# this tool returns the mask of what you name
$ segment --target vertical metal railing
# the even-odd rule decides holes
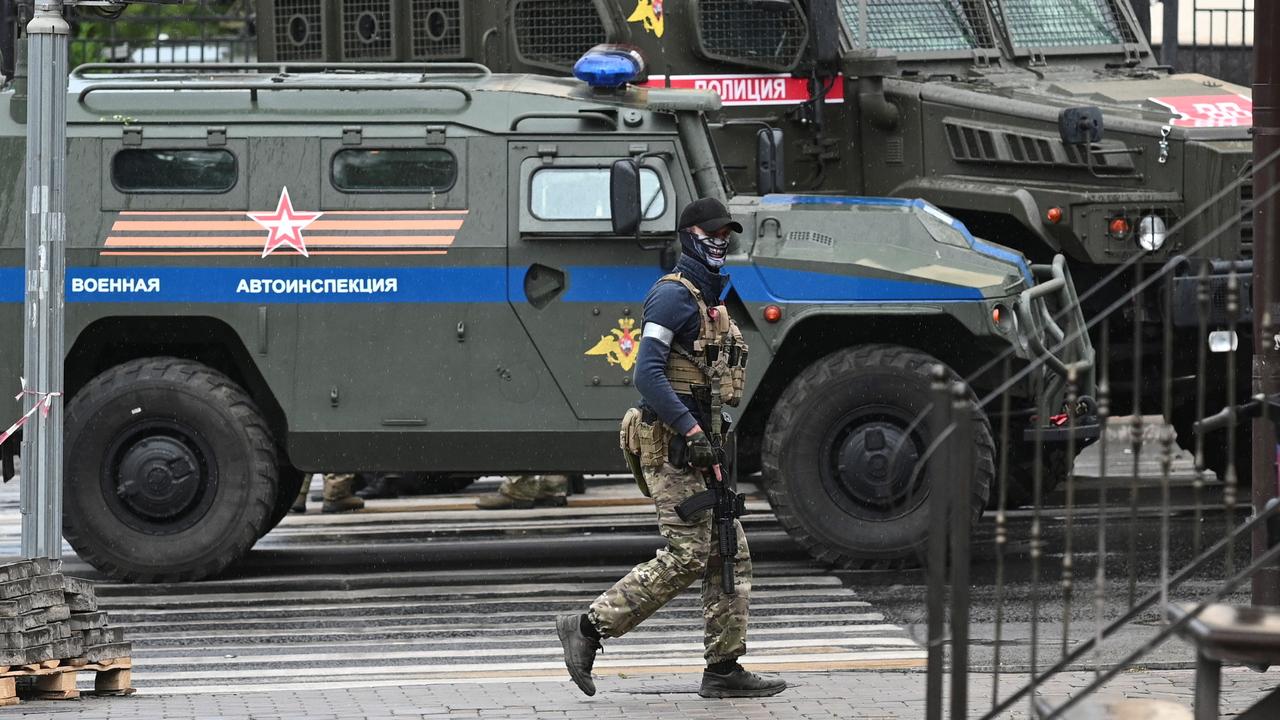
[[[1118,267],[1083,296],[1101,292],[1106,283],[1123,282],[1126,288],[1086,323],[1098,341],[1096,400],[1096,473],[1082,479],[1074,458],[1094,438],[1081,430],[1074,408],[1082,399],[1077,375],[1069,372],[1061,428],[1045,422],[1058,408],[1040,404],[1032,428],[1009,413],[1008,390],[1032,370],[1005,357],[984,366],[984,372],[999,367],[1005,378],[980,403],[989,412],[1000,412],[993,537],[990,554],[972,546],[974,534],[957,532],[969,525],[963,482],[936,488],[930,499],[931,517],[947,519],[935,527],[928,550],[928,673],[926,710],[929,720],[1002,717],[1027,707],[1032,717],[1057,718],[1174,635],[1190,620],[1170,620],[1166,612],[1175,603],[1190,603],[1192,615],[1239,590],[1245,581],[1280,557],[1280,547],[1269,546],[1243,562],[1251,533],[1280,513],[1275,505],[1246,517],[1239,499],[1237,460],[1243,416],[1226,413],[1223,430],[1211,436],[1192,432],[1189,421],[1237,402],[1245,387],[1239,375],[1245,357],[1229,332],[1209,351],[1209,330],[1236,327],[1244,314],[1239,295],[1244,284],[1232,265],[1212,283],[1206,267],[1190,267],[1196,284],[1197,328],[1177,329],[1171,319],[1174,278],[1189,266],[1185,257],[1171,257],[1159,264],[1138,256]],[[970,686],[968,582],[971,556],[994,563],[991,682]],[[936,442],[928,459],[949,468],[967,468],[960,453],[973,448],[963,429],[973,426],[963,406],[955,406],[956,390],[938,375],[930,420]],[[1246,175],[1187,213],[1169,231],[1188,257],[1236,229],[1233,217],[1199,237],[1181,238],[1177,235],[1252,178]],[[1042,689],[1067,669],[1091,670],[1092,682],[1063,701],[1047,703]],[[1034,443],[1033,464],[1021,478],[1008,450],[1022,438]],[[1011,483],[1030,483],[1032,504],[1014,512],[1005,507]],[[1007,630],[1008,603],[1026,601],[1026,636]],[[1047,440],[1050,433],[1065,446],[1066,467],[1056,490],[1050,480],[1059,477]],[[1006,584],[1026,574],[1026,597],[1015,597]],[[1268,202],[1280,186],[1257,187],[1257,203]],[[1280,163],[1279,151],[1254,164],[1262,171]],[[1208,468],[1212,456],[1221,459],[1216,480]],[[1190,543],[1173,543],[1174,535],[1188,531]],[[1139,629],[1149,633],[1134,645],[1133,636]],[[1086,603],[1081,583],[1093,583]],[[1115,641],[1122,629],[1129,639]]]
[[[1190,5],[1190,29],[1181,35],[1191,41],[1182,43],[1176,66],[1181,72],[1198,72],[1242,85],[1249,85],[1255,0],[1179,0],[1182,6]]]
[[[963,472],[974,465],[973,409],[970,403],[970,389],[963,383],[950,381],[946,368],[938,366],[933,369],[932,402],[929,424],[934,440],[927,463],[936,467],[962,470],[958,474],[962,482],[937,483],[929,493],[929,516],[936,519],[927,546],[929,584],[927,607],[929,625],[926,714],[930,720],[942,720],[943,711],[946,647],[950,647],[950,667],[965,669],[969,664],[970,547],[972,533],[970,504],[972,473]],[[951,672],[949,717],[964,717],[969,703],[967,672]]]

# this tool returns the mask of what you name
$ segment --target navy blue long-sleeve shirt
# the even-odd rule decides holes
[[[681,434],[686,434],[696,425],[708,425],[709,408],[699,407],[691,396],[677,394],[666,377],[665,370],[673,342],[690,351],[699,334],[701,322],[697,303],[690,292],[681,284],[673,282],[658,282],[650,291],[645,300],[643,312],[643,339],[640,346],[634,373],[634,383],[642,397],[643,404],[654,410],[661,420]],[[706,304],[710,306],[718,304],[726,276],[713,272],[696,259],[682,254],[675,269],[699,289]],[[670,331],[671,341],[663,342],[664,333],[649,327],[650,323]]]

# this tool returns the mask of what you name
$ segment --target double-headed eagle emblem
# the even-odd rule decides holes
[[[610,334],[601,336],[600,340],[583,354],[590,356],[603,355],[610,365],[619,365],[623,371],[630,371],[635,363],[641,339],[635,329],[636,320],[632,318],[620,318],[619,327],[611,330]]]

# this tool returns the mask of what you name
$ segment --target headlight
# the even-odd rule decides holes
[[[1167,235],[1167,228],[1163,219],[1155,215],[1148,215],[1141,218],[1137,234],[1138,245],[1145,251],[1152,252],[1160,249],[1166,241]]]

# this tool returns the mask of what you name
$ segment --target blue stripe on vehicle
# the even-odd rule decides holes
[[[450,268],[372,268],[350,267],[274,268],[185,267],[68,268],[66,298],[68,302],[189,303],[385,303],[390,302],[435,303],[502,302],[507,299],[505,267],[472,267]]]
[[[892,302],[915,301],[948,302],[982,300],[982,291],[973,288],[935,283],[864,277],[844,276],[765,266],[735,268],[732,284],[745,302],[789,302],[824,303]]]
[[[23,280],[24,269],[20,267],[5,267],[0,269],[0,302],[20,302],[24,301]]]
[[[863,206],[913,207],[916,200],[903,198],[856,196],[778,194],[771,194],[761,197],[761,205],[838,205]]]
[[[526,269],[485,266],[422,268],[315,267],[305,268],[173,267],[146,267],[120,268],[71,267],[67,272],[66,298],[68,302],[167,303],[471,303],[508,301],[525,302],[523,283]],[[764,266],[745,265],[730,267],[731,285],[745,302],[830,302],[965,301],[983,297],[977,289],[929,282],[848,276]],[[655,267],[617,266],[572,266],[565,268],[567,287],[560,299],[565,302],[640,302],[663,271]],[[22,268],[0,268],[0,302],[22,302]]]
[[[948,222],[951,227],[962,234],[970,248],[980,254],[1017,266],[1029,286],[1035,284],[1030,269],[1020,254],[974,237],[963,223],[925,200],[901,198],[774,194],[762,197],[761,205],[825,205],[872,206],[906,208],[915,208],[928,212],[932,212],[937,219]]]

